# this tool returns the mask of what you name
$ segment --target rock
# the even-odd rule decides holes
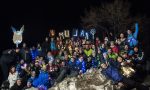
[[[100,71],[100,70],[91,69],[87,71],[82,77],[83,78],[71,77],[73,78],[68,78],[68,77],[64,79],[64,80],[53,87],[48,90],[114,90],[114,86],[111,84],[111,80],[106,79],[104,75],[103,76],[101,72]]]

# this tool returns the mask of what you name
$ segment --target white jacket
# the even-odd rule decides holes
[[[8,80],[10,84],[9,87],[11,88],[14,84],[16,81],[18,77],[18,72],[16,72],[12,74],[10,73],[9,72]]]

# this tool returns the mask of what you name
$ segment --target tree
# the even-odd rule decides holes
[[[82,23],[82,25],[87,27],[88,29],[91,26],[93,26],[100,29],[101,30],[102,30],[109,33],[110,32],[115,33],[115,35],[117,35],[122,32],[124,32],[136,22],[135,18],[131,17],[130,12],[130,3],[124,0],[113,0],[115,1],[108,3],[104,3],[100,5],[102,6],[98,7],[93,7],[88,11],[87,9],[85,12],[85,16],[81,17]]]

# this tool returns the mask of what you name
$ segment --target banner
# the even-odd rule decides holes
[[[70,36],[70,31],[68,30],[64,30],[64,36],[67,38],[71,37]]]
[[[74,29],[73,32],[73,37],[78,37],[78,29]]]

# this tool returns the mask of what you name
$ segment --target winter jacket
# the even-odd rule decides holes
[[[51,41],[50,44],[50,49],[51,51],[55,51],[56,49],[56,45],[54,41]]]
[[[36,58],[39,54],[38,50],[36,49],[34,50],[30,50],[30,55],[31,53],[32,60],[35,60]]]
[[[17,79],[18,75],[18,73],[16,72],[12,74],[10,73],[9,72],[8,80],[10,84],[9,87],[11,88],[15,83]]]
[[[135,32],[133,34],[129,34],[127,38],[127,41],[130,47],[136,46],[138,43],[137,37],[138,35],[139,30],[138,27],[138,23],[136,23],[135,26]]]
[[[110,53],[112,54],[108,54],[108,57],[111,59],[116,60],[118,55],[115,53]]]
[[[84,60],[81,62],[78,60],[76,62],[76,68],[77,66],[78,70],[82,70],[83,74],[84,73],[86,72],[86,64]]]
[[[92,54],[92,49],[86,50],[85,48],[84,52],[87,57],[91,56]]]
[[[41,71],[38,78],[34,80],[32,84],[33,84],[34,87],[39,87],[37,86],[43,85],[47,87],[49,87],[49,83],[50,85],[49,80],[49,76],[48,72],[45,71]]]
[[[70,70],[74,70],[72,71],[76,70],[76,62],[75,61],[73,62],[70,60],[68,64],[69,64],[69,65]]]
[[[93,68],[97,68],[98,67],[98,63],[99,63],[97,59],[95,58],[97,57],[92,57],[92,66]]]
[[[117,46],[114,46],[112,49],[113,52],[115,53],[119,53],[119,50]]]
[[[12,90],[22,90],[23,89],[22,85],[20,86],[19,87],[16,83],[9,89]]]
[[[118,69],[111,66],[106,67],[108,68],[102,70],[102,72],[106,77],[110,79],[116,83],[121,81],[123,78],[123,76],[119,73]]]

